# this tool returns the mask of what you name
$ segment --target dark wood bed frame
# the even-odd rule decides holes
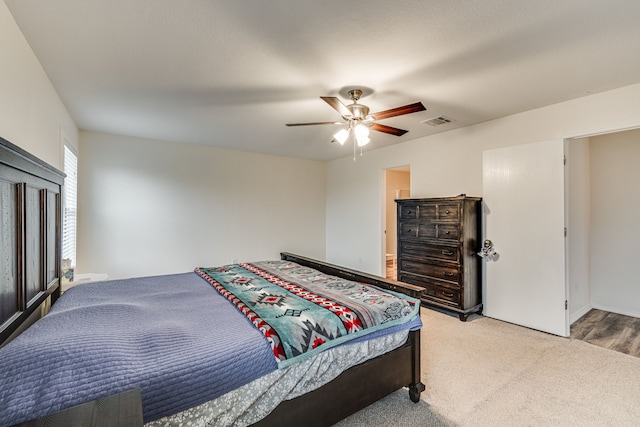
[[[44,313],[43,307],[55,302],[60,295],[61,275],[61,238],[62,204],[61,197],[64,174],[0,137],[0,258],[0,346],[13,339]],[[410,332],[407,342],[399,348],[349,369],[329,383],[312,392],[282,403],[256,426],[327,426],[339,421],[402,387],[409,387],[409,398],[416,403],[425,387],[420,378],[420,330]],[[281,258],[314,268],[328,274],[375,285],[419,298],[421,288],[289,253],[282,253]]]
[[[43,307],[54,301],[60,295],[61,259],[61,193],[65,174],[0,137],[0,219],[2,226],[0,230],[0,320],[0,345],[7,342],[40,316]]]

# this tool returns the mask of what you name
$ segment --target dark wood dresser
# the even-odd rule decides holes
[[[481,280],[481,262],[477,254],[481,247],[480,226],[481,198],[462,195],[456,197],[395,200],[397,204],[398,261],[397,265],[399,281],[423,287],[421,297],[422,303],[457,313],[462,321],[466,321],[469,314],[482,312]]]

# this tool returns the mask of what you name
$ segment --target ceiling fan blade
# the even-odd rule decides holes
[[[319,125],[342,125],[346,123],[344,122],[340,122],[337,121],[333,122],[316,122],[304,123],[300,123],[286,124],[286,126],[300,126]]]
[[[408,114],[421,111],[426,110],[426,108],[420,101],[415,103],[411,104],[379,112],[370,115],[376,120],[379,120],[397,116],[402,115]]]
[[[409,131],[389,126],[384,125],[377,123],[373,123],[370,128],[373,130],[385,133],[391,134],[397,136],[401,136],[408,132]]]
[[[351,113],[343,103],[336,97],[321,97],[323,96],[319,97],[322,99],[339,113],[341,116],[346,117],[351,117]]]

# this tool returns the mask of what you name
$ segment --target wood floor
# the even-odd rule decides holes
[[[640,357],[640,318],[617,314],[595,309],[592,309],[583,317],[571,325],[571,338],[578,339],[602,347],[638,357]]]

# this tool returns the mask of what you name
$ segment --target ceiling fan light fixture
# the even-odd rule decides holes
[[[348,92],[353,104],[344,105],[341,100],[333,96],[321,96],[320,98],[336,111],[338,112],[344,121],[342,122],[324,122],[290,123],[285,125],[290,126],[329,125],[347,125],[346,129],[342,129],[335,133],[331,142],[337,142],[344,145],[353,133],[353,138],[354,162],[357,148],[360,147],[360,152],[362,156],[362,148],[370,142],[369,134],[370,129],[375,131],[397,136],[401,136],[409,131],[378,123],[377,121],[390,118],[422,111],[427,110],[421,102],[417,102],[399,107],[381,111],[370,114],[370,110],[368,106],[358,103],[364,92],[360,89],[353,89]]]
[[[369,128],[365,125],[361,123],[360,123],[355,126],[354,130],[355,134],[355,138],[359,147],[361,147],[365,145],[370,141],[369,134]]]
[[[370,139],[367,135],[366,137],[360,138],[356,138],[356,140],[358,147],[363,147],[369,143],[370,141]]]
[[[358,104],[354,103],[347,106],[347,107],[351,113],[351,116],[356,119],[363,120],[369,115],[369,109],[366,105]]]
[[[342,145],[344,145],[350,133],[350,131],[346,129],[342,129],[336,133],[333,137],[337,141]]]

